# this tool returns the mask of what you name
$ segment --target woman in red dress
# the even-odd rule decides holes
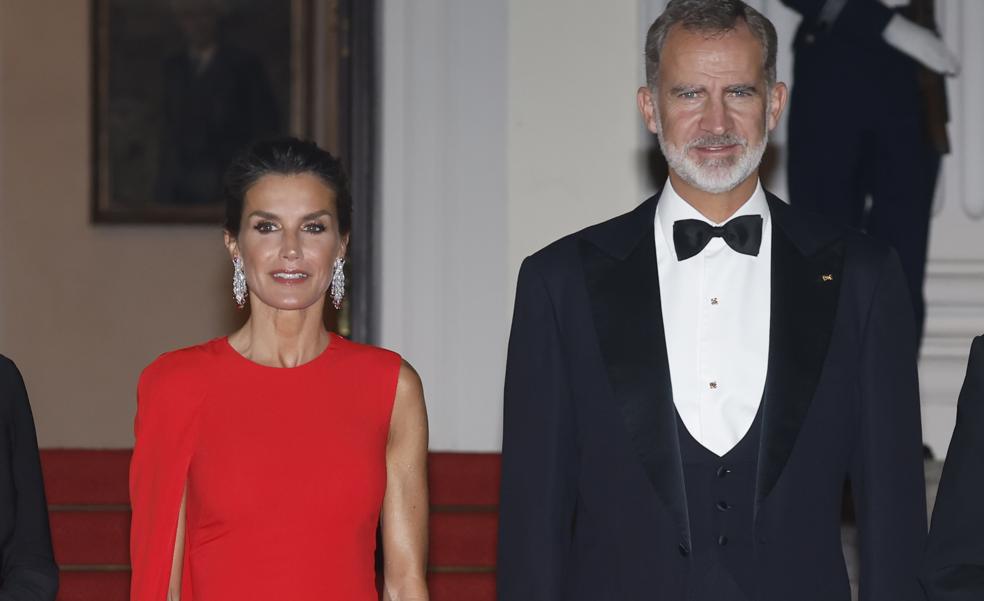
[[[327,296],[337,306],[344,292],[343,266],[351,223],[351,202],[340,162],[310,142],[285,139],[256,144],[230,167],[227,183],[226,245],[234,264],[234,295],[241,307],[247,300],[252,310],[246,324],[232,335],[162,355],[144,370],[139,381],[135,447],[129,483],[133,510],[131,538],[132,601],[273,601],[377,601],[374,552],[377,527],[381,523],[384,561],[384,600],[427,601],[425,574],[428,503],[426,481],[427,421],[420,380],[412,368],[395,353],[351,342],[325,330],[323,313]]]

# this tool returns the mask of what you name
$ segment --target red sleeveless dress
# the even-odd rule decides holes
[[[294,368],[270,368],[249,361],[232,348],[225,337],[163,355],[144,370],[139,381],[135,448],[130,470],[132,601],[166,601],[181,495],[188,484],[182,601],[317,600],[376,601],[374,558],[377,525],[386,482],[385,450],[401,360],[397,354],[332,336],[328,348],[314,360]]]

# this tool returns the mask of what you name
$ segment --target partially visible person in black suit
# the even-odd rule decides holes
[[[984,598],[984,510],[981,505],[984,498],[984,336],[975,339],[972,346],[965,380],[959,397],[957,422],[946,458],[935,504],[927,554],[922,573],[922,579],[929,601],[979,601]]]
[[[960,64],[937,34],[933,0],[781,0],[804,17],[794,40],[795,64],[789,123],[788,181],[791,203],[828,217],[835,222],[865,229],[871,235],[894,246],[900,257],[916,319],[916,334],[921,337],[925,313],[923,288],[932,204],[942,155],[950,151],[946,128],[948,117],[943,74],[956,74]],[[865,210],[870,195],[870,210]]]
[[[23,380],[15,365],[7,357],[0,356],[0,601],[53,601],[58,590],[58,569],[53,559],[47,509],[34,424]]]
[[[650,29],[646,43],[647,85],[637,92],[638,106],[668,161],[669,177],[661,191],[627,214],[567,236],[525,259],[520,271],[506,367],[500,525],[497,572],[499,601],[850,601],[851,593],[840,540],[841,502],[845,480],[851,480],[860,538],[860,588],[864,601],[924,601],[917,574],[925,544],[926,520],[914,326],[902,269],[890,247],[852,229],[790,207],[761,187],[758,171],[769,133],[777,124],[786,100],[786,86],[776,81],[776,32],[769,20],[739,0],[672,0]]]

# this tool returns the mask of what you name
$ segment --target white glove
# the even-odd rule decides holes
[[[888,7],[893,8],[905,6],[909,6],[910,0],[881,0],[881,3]]]
[[[937,73],[949,75],[957,75],[960,69],[960,61],[938,36],[931,30],[918,25],[900,15],[895,15],[890,21],[883,32],[883,39],[890,45]]]

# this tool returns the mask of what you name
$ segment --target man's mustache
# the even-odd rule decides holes
[[[690,141],[685,147],[685,151],[700,147],[730,146],[735,145],[739,145],[743,147],[747,147],[747,139],[731,133],[720,135],[705,135]]]

